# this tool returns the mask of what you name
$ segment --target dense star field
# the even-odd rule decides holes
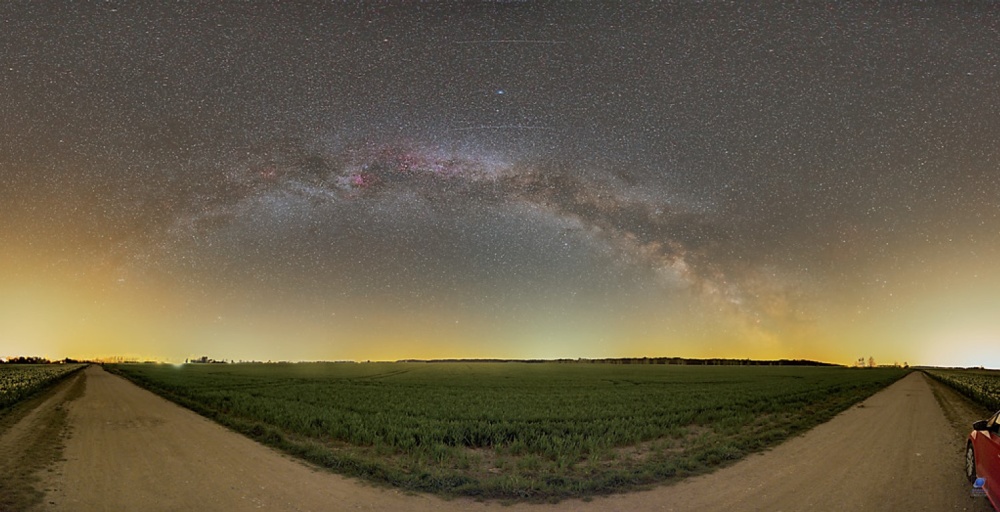
[[[1000,12],[995,5],[789,5],[769,3],[373,3],[39,3],[14,1],[0,7],[0,353],[84,357],[119,354],[175,360],[204,355],[229,359],[386,359],[452,357],[556,358],[641,356],[806,358],[846,363],[870,356],[884,363],[1000,364],[1000,351],[980,347],[998,339],[1000,196]]]

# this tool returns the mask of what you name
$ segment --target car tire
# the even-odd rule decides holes
[[[977,477],[976,468],[976,462],[974,449],[972,443],[968,443],[967,446],[965,458],[965,469],[966,475],[970,483],[975,482]]]

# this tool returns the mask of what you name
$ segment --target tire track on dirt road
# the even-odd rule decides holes
[[[404,493],[318,470],[252,441],[96,367],[87,368],[87,393],[69,406],[69,420],[75,430],[64,451],[65,460],[51,476],[43,510],[288,510],[299,511],[354,510],[411,510],[440,512],[473,510],[550,512],[555,511],[783,511],[990,510],[987,502],[970,498],[962,470],[963,433],[944,416],[927,377],[917,371],[822,425],[775,448],[709,474],[645,491],[551,504],[499,504]]]

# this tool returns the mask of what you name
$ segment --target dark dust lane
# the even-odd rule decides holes
[[[914,373],[825,424],[774,449],[708,475],[646,491],[597,498],[590,501],[570,500],[554,505],[513,505],[485,504],[463,499],[444,500],[431,496],[405,494],[314,469],[249,440],[96,367],[87,369],[87,394],[70,405],[69,418],[74,433],[65,450],[65,461],[53,475],[44,510],[421,510],[443,512],[454,510],[537,511],[717,511],[783,511],[990,510],[986,502],[969,498],[962,471],[960,418],[954,424],[946,418],[925,375]],[[938,393],[946,400],[961,400],[954,396]]]

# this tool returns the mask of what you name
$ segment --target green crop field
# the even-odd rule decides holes
[[[622,491],[702,472],[762,449],[823,422],[904,375],[901,369],[852,369],[832,367],[774,367],[513,363],[303,363],[269,364],[110,365],[106,368],[253,438],[339,472],[412,490],[489,498],[542,500]]]

